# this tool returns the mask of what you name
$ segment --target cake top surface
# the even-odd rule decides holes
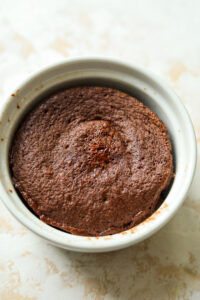
[[[32,210],[45,222],[58,228],[74,234],[93,236],[112,234],[126,230],[141,222],[154,212],[160,200],[160,193],[168,187],[172,177],[173,169],[170,140],[165,125],[151,110],[136,99],[118,90],[105,87],[81,86],[58,92],[42,100],[23,120],[14,137],[10,152],[9,162],[15,187]]]

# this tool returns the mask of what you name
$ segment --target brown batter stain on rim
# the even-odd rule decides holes
[[[2,143],[4,140],[4,138],[2,138],[0,139]]]
[[[18,103],[17,105],[17,109],[20,109],[20,105]]]
[[[142,224],[143,224],[153,221],[157,218],[158,214],[159,216],[161,212],[162,214],[163,209],[165,209],[169,206],[168,205],[167,203],[164,203],[161,207],[154,212],[153,215],[152,215],[141,223]]]
[[[39,84],[41,85],[35,88],[35,90],[36,92],[41,90],[45,87],[44,86],[43,84]]]
[[[160,214],[160,210],[157,211],[147,219],[142,223],[144,224],[155,220],[158,215]]]
[[[11,189],[8,190],[10,191],[8,192],[13,193],[13,190]]]
[[[107,236],[102,238],[105,240],[111,240],[112,238],[112,236]]]
[[[126,235],[128,233],[125,231],[120,233],[122,234],[120,235]]]
[[[163,209],[164,209],[168,208],[168,204],[166,203],[164,203],[161,207],[154,212],[153,215],[152,215],[148,218],[146,219],[141,223],[134,227],[129,230],[130,233],[133,234],[137,231],[139,227],[144,225],[145,224],[155,220],[160,213],[162,213]]]
[[[137,231],[137,227],[134,227],[130,229],[130,233],[133,234]],[[143,224],[142,222],[140,225]]]
[[[13,97],[15,97],[16,96],[14,92],[13,94],[10,95]]]

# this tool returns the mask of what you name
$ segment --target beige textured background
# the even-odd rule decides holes
[[[198,144],[198,153],[200,153],[200,1],[196,0],[137,0],[72,0],[33,0],[0,0],[0,95],[2,103],[18,84],[32,73],[47,65],[70,57],[92,55],[112,56],[136,63],[160,75],[178,94],[190,113],[195,127]],[[200,163],[198,162],[197,172],[188,197],[180,210],[170,223],[150,239],[138,245],[118,252],[103,254],[80,254],[69,252],[55,248],[28,231],[17,222],[0,203],[0,300],[63,300],[67,299],[102,300],[118,299],[123,300],[164,299],[200,299]]]

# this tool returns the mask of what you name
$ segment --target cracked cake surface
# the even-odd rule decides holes
[[[24,200],[40,219],[48,224],[73,234],[91,236],[98,236],[117,233],[128,229],[143,221],[155,211],[160,200],[161,193],[168,188],[173,175],[173,166],[170,141],[166,127],[157,115],[135,98],[121,91],[105,87],[81,86],[68,89],[55,93],[44,99],[33,109],[26,116],[15,133],[10,151],[9,162],[14,186]]]

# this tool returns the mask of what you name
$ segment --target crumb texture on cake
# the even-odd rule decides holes
[[[27,203],[40,219],[49,224],[63,230],[74,234],[90,236],[98,236],[117,233],[128,229],[141,222],[154,212],[160,199],[161,192],[167,188],[172,178],[173,168],[170,140],[165,125],[152,111],[135,98],[115,89],[100,87],[87,86],[72,88],[53,94],[38,104],[25,118],[15,134],[10,151],[9,161],[14,185]]]

